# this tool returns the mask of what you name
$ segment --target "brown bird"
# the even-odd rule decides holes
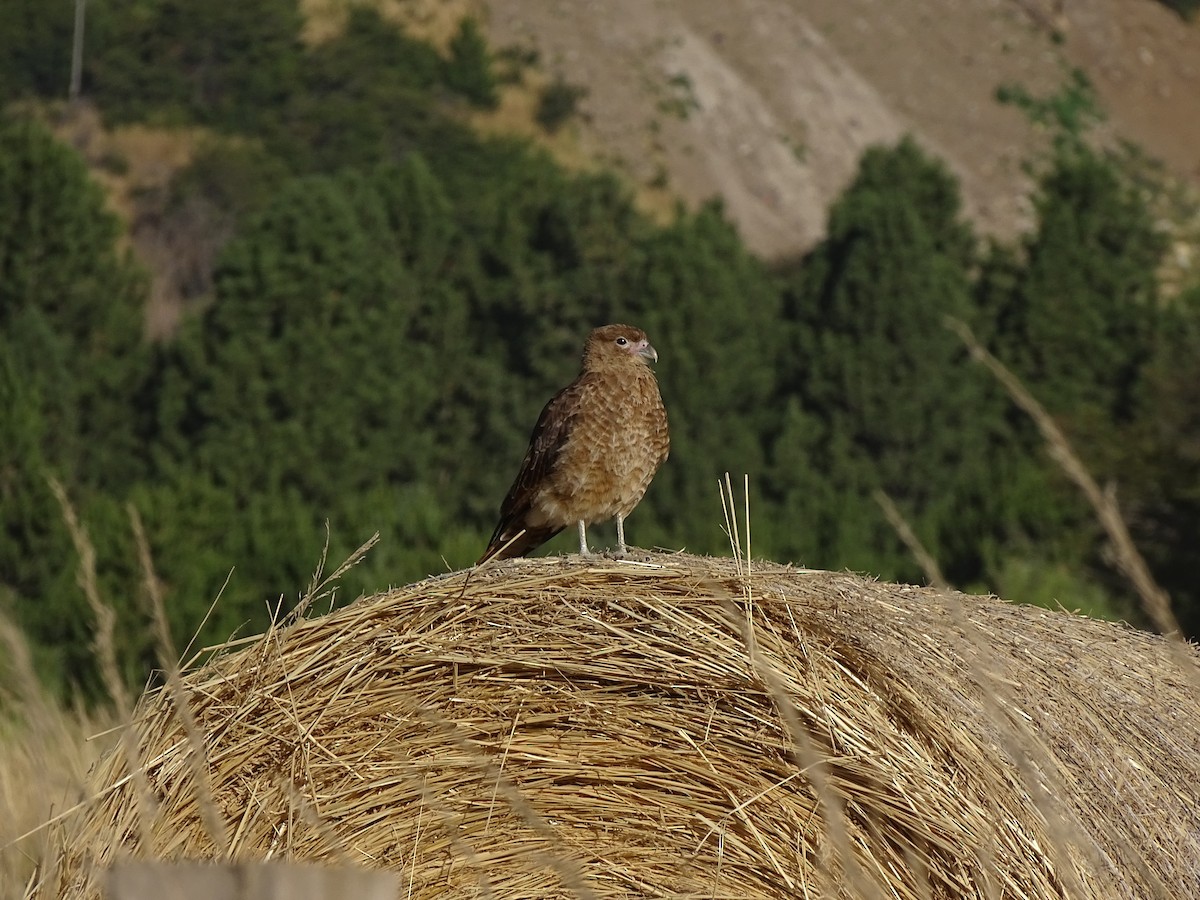
[[[499,522],[479,563],[492,559],[523,556],[573,524],[578,526],[581,554],[587,554],[586,526],[598,521],[616,518],[619,554],[625,555],[624,520],[641,500],[656,472],[669,455],[668,419],[650,363],[658,359],[643,330],[616,323],[592,330],[585,344],[580,375],[546,404],[535,426],[521,469],[501,506]]]

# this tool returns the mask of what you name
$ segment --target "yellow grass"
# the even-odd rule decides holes
[[[597,152],[599,148],[587,139],[587,127],[575,118],[553,133],[549,133],[535,120],[542,89],[552,80],[541,70],[526,70],[521,83],[500,85],[498,106],[492,110],[472,110],[469,115],[470,125],[482,135],[520,137],[545,150],[560,165],[573,172],[607,172],[621,176],[619,169],[614,171],[612,162],[604,159]],[[667,188],[658,188],[633,182],[626,178],[636,208],[657,223],[668,224],[676,217],[679,197]]]
[[[78,150],[89,166],[92,176],[104,187],[111,209],[128,224],[133,221],[138,193],[165,189],[176,173],[190,164],[196,149],[210,134],[206,129],[177,127],[170,128],[133,124],[108,129],[103,125],[98,111],[84,103],[60,116],[47,111],[53,118],[51,122],[58,137]]]
[[[37,828],[57,814],[89,797],[87,778],[90,767],[116,742],[109,731],[118,719],[111,711],[67,708],[45,694],[33,671],[26,642],[12,622],[0,615],[0,829],[0,900],[12,900],[22,895],[22,887],[33,872],[37,861],[55,857],[47,841],[48,832]]]
[[[399,24],[411,35],[444,49],[458,29],[460,21],[466,17],[474,17],[481,22],[485,21],[486,7],[480,0],[301,0],[300,8],[305,18],[304,41],[314,44],[333,38],[343,29],[349,10],[355,7],[374,7],[383,19]]]

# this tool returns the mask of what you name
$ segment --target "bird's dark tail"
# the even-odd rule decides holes
[[[491,559],[504,559],[524,556],[549,540],[562,531],[562,527],[543,527],[519,529],[496,529],[486,550],[476,563],[477,566]]]

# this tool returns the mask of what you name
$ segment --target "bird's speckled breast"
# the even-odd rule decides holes
[[[559,457],[545,494],[546,503],[569,525],[581,519],[589,523],[629,514],[639,503],[670,450],[667,418],[654,373],[645,367],[634,379],[623,378],[615,384],[603,382],[588,385],[580,401],[581,413]]]

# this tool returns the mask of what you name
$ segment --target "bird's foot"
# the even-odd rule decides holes
[[[654,562],[654,554],[650,551],[637,548],[624,547],[606,551],[603,554],[605,558],[641,566],[648,565],[657,568],[662,567]]]

